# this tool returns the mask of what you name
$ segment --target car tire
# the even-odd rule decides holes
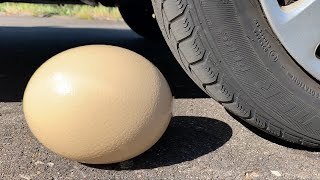
[[[154,12],[153,11],[152,5],[150,0],[141,0],[137,1],[131,0],[118,0],[118,7],[121,14],[124,20],[130,28],[138,34],[146,38],[151,39],[157,39],[162,38],[161,32],[158,25],[156,20],[153,16]]]
[[[320,148],[320,117],[319,113],[320,103],[320,83],[304,71],[287,52],[274,33],[269,25],[258,0],[152,0],[153,5],[159,26],[166,41],[175,57],[186,72],[201,89],[224,106],[227,110],[248,123],[278,138],[301,145]]]

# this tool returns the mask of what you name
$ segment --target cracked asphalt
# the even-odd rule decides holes
[[[154,42],[143,39],[130,30],[123,22],[105,21],[96,20],[92,21],[77,20],[70,18],[53,17],[49,18],[17,17],[0,17],[0,164],[0,180],[18,179],[27,180],[38,179],[197,179],[320,179],[320,155],[319,150],[310,149],[284,142],[276,139],[251,127],[245,123],[229,114],[217,103],[202,92],[184,73],[172,56],[164,42]],[[26,125],[22,109],[22,98],[25,87],[31,75],[45,60],[62,51],[74,47],[89,44],[107,44],[120,46],[134,51],[144,56],[157,66],[167,79],[175,97],[173,118],[166,132],[157,144],[145,153],[133,159],[120,163],[109,165],[86,165],[65,159],[54,154],[37,142]]]

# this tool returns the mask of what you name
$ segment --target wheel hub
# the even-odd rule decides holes
[[[279,0],[279,4],[277,0],[260,0],[260,2],[267,18],[273,30],[282,44],[288,52],[296,61],[301,66],[310,74],[317,79],[320,80],[320,50],[319,46],[320,42],[320,0],[297,0],[299,1],[291,0]],[[280,6],[283,4],[285,6]]]

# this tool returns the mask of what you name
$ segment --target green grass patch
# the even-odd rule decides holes
[[[50,16],[54,15],[76,17],[82,19],[112,19],[117,20],[121,19],[121,15],[117,8],[103,7],[105,6],[100,5],[96,7],[93,7],[85,5],[50,5],[38,4],[18,3],[0,3],[0,13],[7,15],[27,15],[39,17]]]

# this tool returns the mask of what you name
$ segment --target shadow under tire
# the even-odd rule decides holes
[[[122,17],[129,27],[138,34],[146,38],[151,39],[158,39],[162,38],[160,30],[156,20],[153,16],[154,12],[153,11],[152,5],[150,0],[141,0],[137,1],[131,0],[119,0],[118,3],[119,10],[122,16]]]
[[[320,88],[319,83],[305,72],[286,51],[270,27],[265,17],[258,0],[153,0],[152,2],[159,26],[168,45],[182,67],[201,89],[224,106],[227,110],[248,123],[278,138],[298,144],[310,147],[320,148]]]

